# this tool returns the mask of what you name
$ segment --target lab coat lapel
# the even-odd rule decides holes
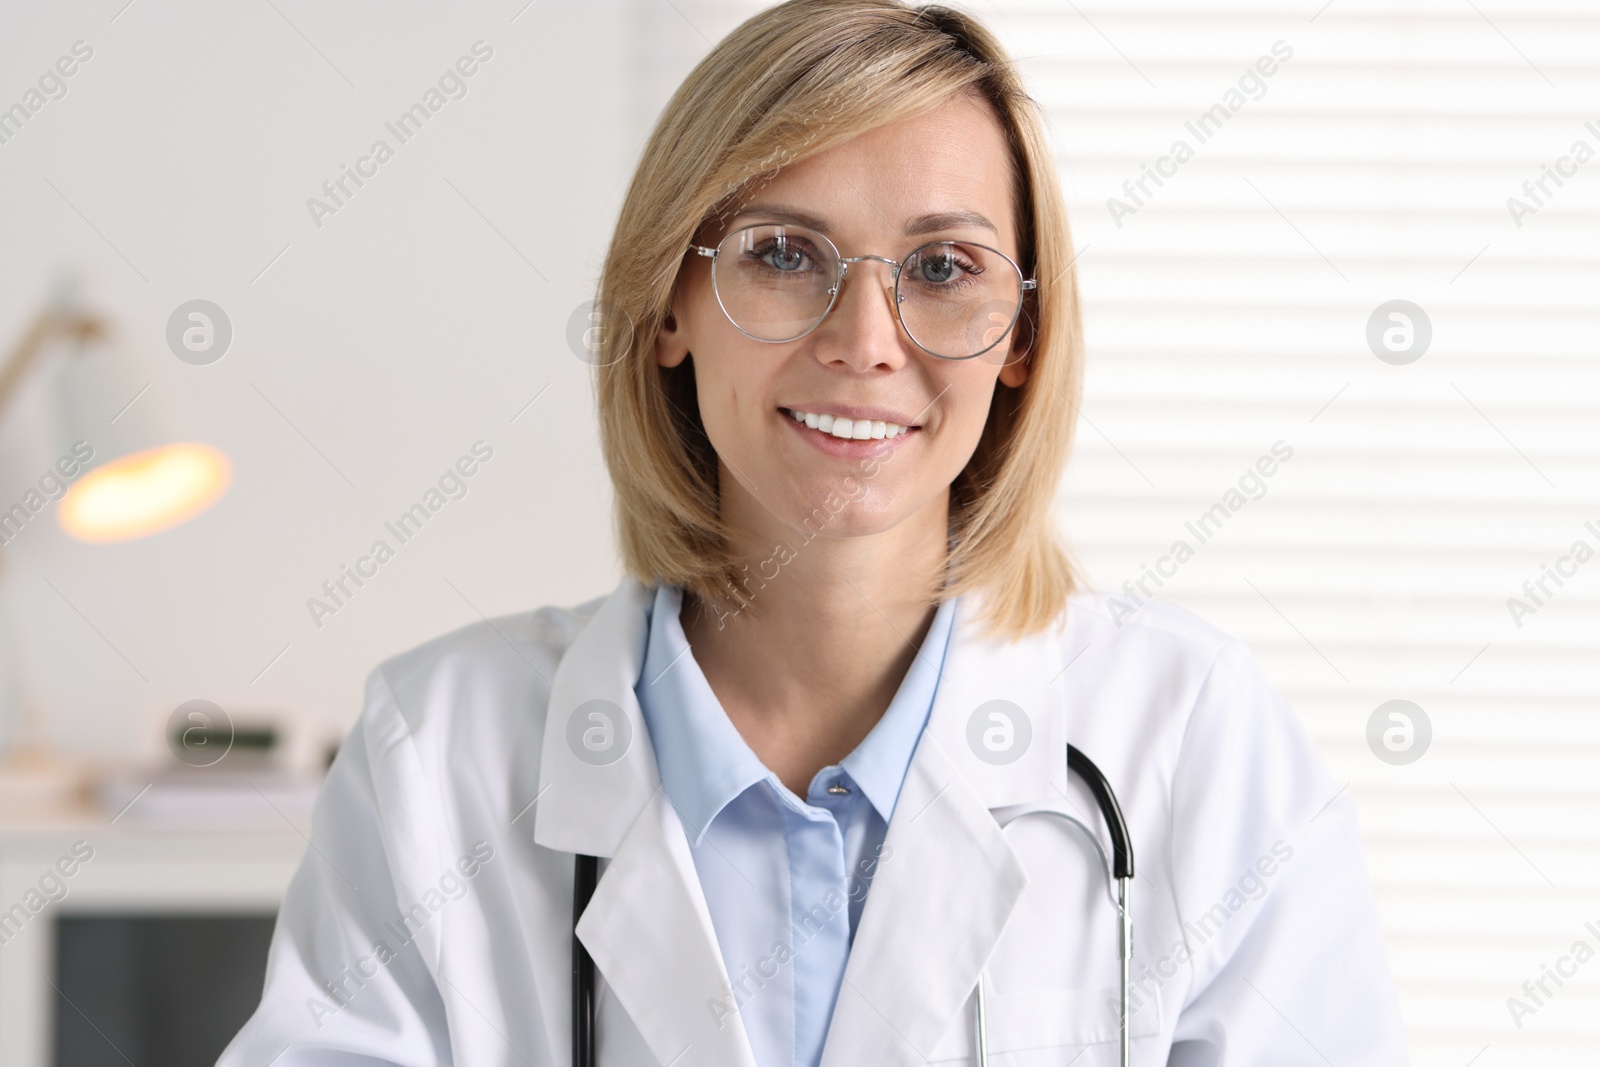
[[[605,871],[576,930],[611,989],[659,1063],[683,1067],[757,1067],[741,1018],[723,1000],[725,968],[681,821],[663,792],[657,790]]]
[[[602,603],[586,627],[578,633],[560,661],[552,680],[541,754],[539,791],[534,816],[536,844],[555,850],[613,857],[629,828],[655,792],[658,780],[655,757],[633,688],[642,669],[652,591],[630,576]],[[593,714],[610,717],[615,756],[584,746],[583,731],[606,725]],[[591,744],[605,739],[591,734]]]
[[[938,743],[925,737],[907,774],[852,947],[821,1062],[823,1067],[854,1067],[866,1063],[888,1067],[925,1065],[940,1036],[961,1010],[1028,879],[990,812]]]
[[[862,1063],[909,1067],[925,1064],[943,1033],[957,1021],[1029,878],[989,809],[1063,796],[1066,781],[1061,636],[1056,628],[1013,642],[981,638],[974,629],[975,598],[962,597],[928,723],[899,795],[852,947],[822,1059],[822,1067],[854,1067]],[[1010,720],[1015,749],[999,755],[983,744],[983,731],[1002,722],[989,717],[997,711]]]
[[[534,821],[535,843],[556,850],[611,858],[576,929],[604,981],[659,1062],[680,1067],[756,1067],[741,1019],[712,1012],[725,980],[725,969],[683,826],[660,786],[655,756],[633,688],[642,666],[653,590],[630,577],[607,599],[564,655],[553,678],[541,760],[541,782]],[[582,730],[607,724],[588,718],[595,710],[612,719],[613,743],[622,748],[620,756],[605,764],[582,743]]]

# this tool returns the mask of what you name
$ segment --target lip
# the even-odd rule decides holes
[[[777,410],[774,415],[788,425],[814,447],[827,454],[839,458],[858,460],[884,456],[920,436],[924,431],[919,428],[909,429],[893,438],[845,439],[808,426],[803,422],[795,420],[786,410]],[[856,408],[851,410],[870,411],[875,409]],[[867,415],[845,417],[867,418]]]

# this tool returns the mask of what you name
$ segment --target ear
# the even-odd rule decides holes
[[[1030,306],[1025,303],[1015,325],[1008,361],[1000,368],[999,381],[1010,388],[1020,388],[1026,381],[1030,371],[1032,350],[1036,335]]]
[[[683,327],[681,317],[678,313],[680,302],[675,291],[657,334],[655,345],[655,359],[659,366],[669,368],[678,366],[689,354],[686,332]]]

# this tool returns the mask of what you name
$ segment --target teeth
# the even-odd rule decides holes
[[[854,420],[823,413],[810,412],[788,409],[792,418],[810,427],[843,439],[853,439],[857,440],[893,438],[908,432],[908,428],[900,425],[879,420]]]

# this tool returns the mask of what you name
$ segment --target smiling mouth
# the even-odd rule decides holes
[[[841,439],[854,440],[890,439],[919,430],[920,426],[906,426],[881,420],[847,418],[826,413],[801,411],[796,409],[780,408],[779,410],[793,419],[809,427]]]

